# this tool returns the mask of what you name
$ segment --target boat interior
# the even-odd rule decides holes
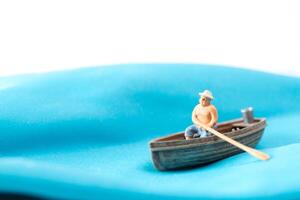
[[[230,133],[235,132],[253,125],[262,120],[258,119],[255,119],[253,123],[249,124],[248,123],[244,123],[242,119],[238,119],[240,120],[235,120],[221,123],[217,124],[215,130],[221,133],[226,134]],[[179,132],[181,133],[174,134],[164,137],[160,138],[154,141],[159,142],[171,141],[180,140],[185,140],[184,133],[185,132]],[[216,137],[212,135],[208,137]]]

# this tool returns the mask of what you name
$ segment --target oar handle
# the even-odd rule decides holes
[[[263,152],[252,148],[236,141],[229,137],[209,127],[205,126],[203,128],[205,129],[216,136],[239,148],[247,152],[251,155],[261,160],[267,160],[271,157],[269,155]]]

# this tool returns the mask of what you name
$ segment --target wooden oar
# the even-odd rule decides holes
[[[205,129],[216,136],[239,148],[247,152],[251,155],[261,160],[267,160],[271,157],[269,155],[263,152],[252,148],[240,143],[225,135],[209,127],[205,126],[206,127],[202,127]]]

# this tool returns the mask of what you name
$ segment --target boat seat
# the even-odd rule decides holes
[[[248,127],[252,125],[253,124],[241,123],[235,123],[234,122],[233,127]]]

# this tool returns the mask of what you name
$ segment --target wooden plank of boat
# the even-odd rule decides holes
[[[215,136],[211,136],[204,138],[197,138],[190,140],[185,140],[183,131],[178,133],[172,134],[165,137],[160,137],[149,142],[153,162],[155,167],[160,170],[168,170],[207,164],[242,152],[240,149],[222,140]],[[249,124],[243,123],[243,119],[237,119],[221,123],[218,124],[216,130],[239,142],[254,148],[261,138],[266,126],[266,118],[256,118],[253,123]]]

